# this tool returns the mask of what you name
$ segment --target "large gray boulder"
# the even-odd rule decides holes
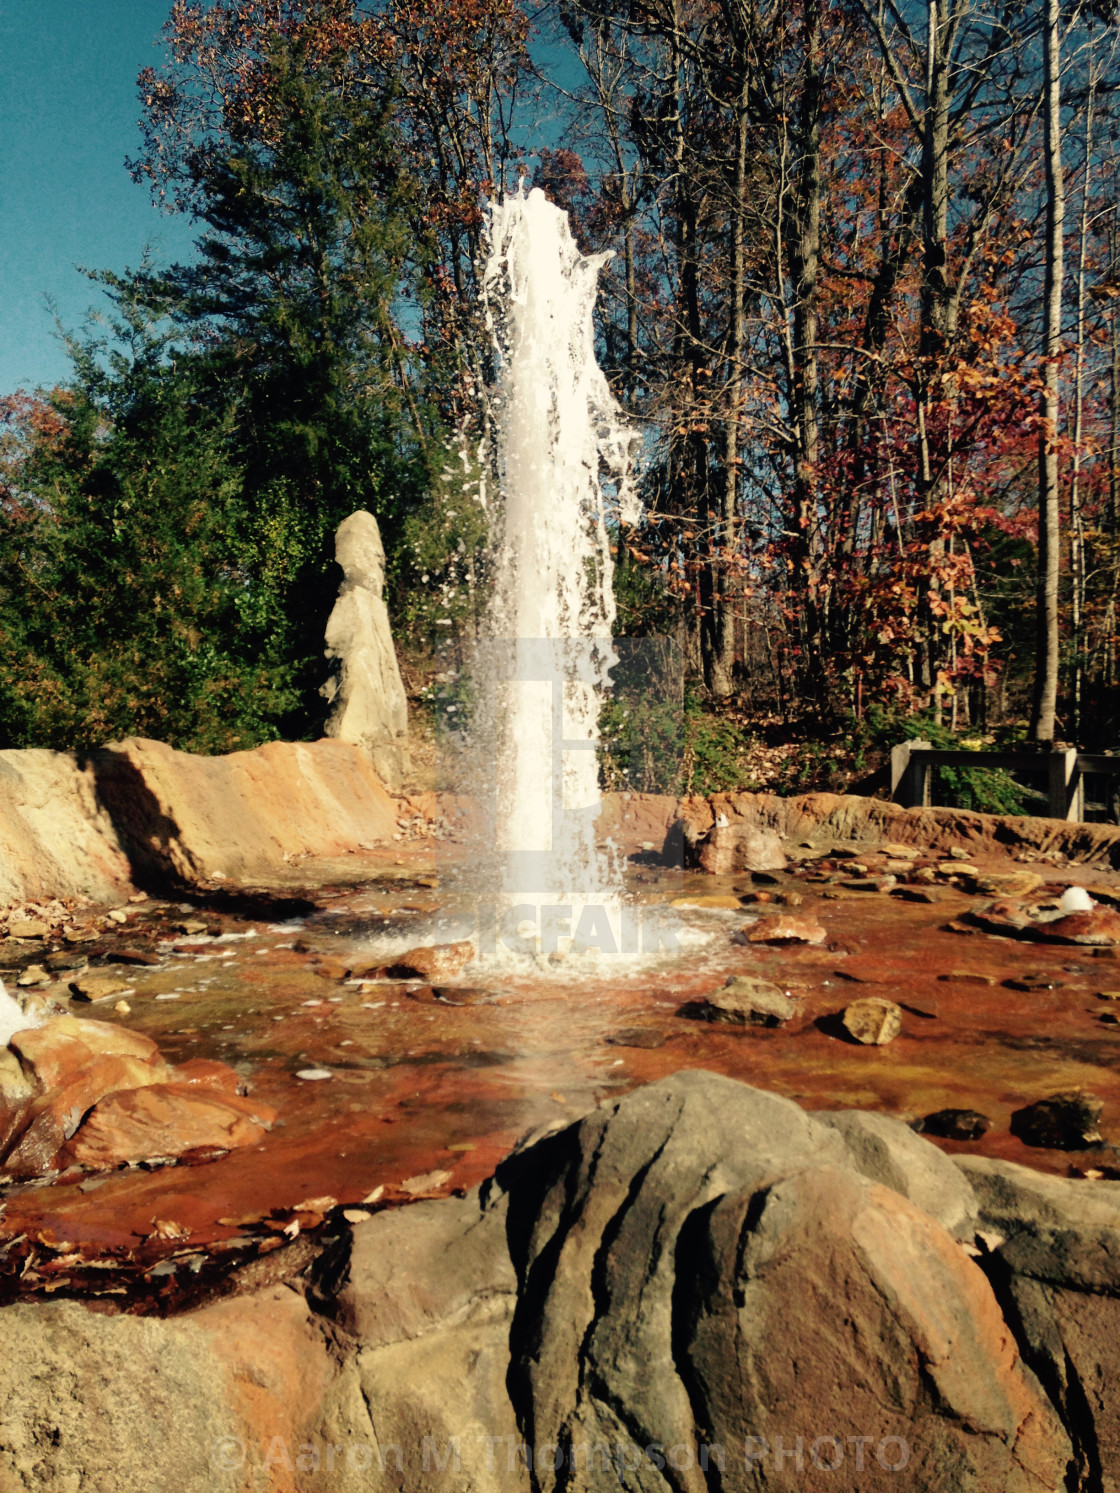
[[[534,1489],[592,1493],[605,1486],[601,1463],[625,1464],[624,1487],[650,1493],[706,1490],[714,1463],[723,1491],[790,1487],[796,1470],[819,1471],[835,1489],[897,1488],[903,1465],[907,1489],[1018,1490],[1060,1488],[1070,1449],[1057,1416],[1022,1363],[986,1278],[946,1230],[898,1194],[859,1175],[844,1137],[788,1101],[709,1073],[690,1071],[644,1088],[502,1165],[497,1181],[509,1195],[508,1234],[520,1288],[510,1341],[510,1388],[519,1423],[535,1450]]]
[[[336,668],[321,692],[333,708],[325,727],[326,734],[367,750],[381,778],[392,791],[400,787],[409,766],[407,747],[407,703],[383,597],[385,557],[377,522],[371,513],[360,509],[345,519],[336,532],[335,557],[345,577],[325,631],[326,655]]]

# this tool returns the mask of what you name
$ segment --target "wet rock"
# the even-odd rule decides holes
[[[165,1066],[156,1043],[142,1034],[114,1024],[63,1015],[53,1018],[40,1027],[19,1032],[11,1039],[11,1048],[17,1052],[25,1067],[32,1069],[41,1087],[46,1090],[58,1087],[80,1071],[83,1065],[98,1056],[121,1056],[135,1058],[163,1072]]]
[[[700,867],[711,875],[726,875],[748,871],[785,870],[787,863],[779,836],[775,831],[741,823],[733,823],[725,826],[715,825],[699,853]]]
[[[620,1029],[606,1037],[607,1044],[616,1046],[641,1049],[655,1049],[663,1046],[667,1038],[667,1034],[657,1028],[633,1026]]]
[[[173,1068],[174,1082],[179,1085],[188,1085],[214,1089],[227,1094],[239,1094],[245,1085],[235,1069],[220,1061],[202,1058],[191,1058]]]
[[[38,964],[31,964],[19,976],[16,982],[18,987],[28,987],[48,985],[52,983],[52,975]]]
[[[804,943],[814,945],[823,943],[827,935],[824,927],[814,919],[804,916],[775,915],[762,918],[745,932],[748,943]]]
[[[500,991],[483,987],[449,986],[430,987],[430,993],[440,1003],[453,1006],[471,1006],[491,1004],[505,999]]]
[[[735,976],[728,979],[725,986],[709,994],[703,1004],[703,1013],[708,1020],[770,1027],[775,1027],[792,1018],[798,1011],[798,1003],[772,983],[752,977]]]
[[[69,982],[69,989],[76,998],[90,1002],[103,999],[131,988],[129,982],[116,976],[102,973],[82,974]]]
[[[850,1003],[840,1016],[843,1026],[855,1040],[865,1045],[885,1045],[898,1036],[901,1030],[901,1010],[895,1003],[876,997],[870,997]]]
[[[466,941],[449,944],[419,947],[408,951],[385,971],[390,978],[418,978],[431,982],[454,978],[475,956],[473,946]]]
[[[77,972],[84,971],[88,966],[88,958],[83,954],[65,951],[61,951],[46,956],[43,961],[44,968],[54,973]]]
[[[892,887],[890,894],[894,899],[917,903],[930,904],[943,900],[943,894],[937,889],[904,885]]]
[[[1054,1149],[1077,1150],[1100,1144],[1103,1139],[1097,1126],[1104,1108],[1103,1101],[1081,1089],[1055,1094],[1013,1112],[1010,1124],[1011,1133],[1028,1145]]]
[[[1120,913],[1110,908],[1099,907],[1089,911],[1076,912],[1044,924],[1040,931],[1048,938],[1083,945],[1115,946],[1120,943]]]
[[[1032,971],[1004,980],[1003,984],[1007,988],[1024,992],[1034,992],[1059,989],[1063,988],[1064,982],[1054,974],[1042,971]]]
[[[926,1115],[922,1121],[922,1129],[925,1134],[965,1142],[979,1140],[991,1127],[991,1119],[975,1110],[948,1108]]]
[[[97,1171],[156,1157],[176,1157],[195,1150],[227,1150],[257,1144],[277,1116],[273,1109],[253,1099],[207,1091],[198,1086],[171,1082],[115,1093],[97,1103],[58,1158],[61,1166],[76,1164]]]
[[[3,1171],[12,1177],[31,1178],[56,1168],[57,1153],[76,1131],[88,1110],[105,1096],[162,1082],[172,1075],[165,1064],[154,1065],[134,1057],[112,1054],[88,1055],[81,1068],[30,1102],[21,1118],[16,1140],[4,1158]]]

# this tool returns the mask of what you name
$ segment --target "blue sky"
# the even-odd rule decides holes
[[[67,375],[68,363],[43,294],[52,296],[64,326],[77,329],[101,296],[76,267],[120,269],[138,264],[147,243],[160,261],[188,257],[193,235],[187,219],[164,215],[151,205],[147,189],[130,181],[123,157],[138,150],[140,108],[134,81],[141,66],[158,63],[160,29],[170,9],[170,0],[0,0],[0,393],[54,383]]]

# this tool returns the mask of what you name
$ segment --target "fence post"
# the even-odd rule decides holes
[[[906,741],[893,746],[891,752],[891,801],[906,806],[906,793],[909,786],[907,779],[910,762],[910,742]]]
[[[914,759],[911,754],[916,749],[930,749],[931,742],[916,739],[893,746],[891,754],[891,800],[905,807],[926,807],[930,801],[930,766],[920,758]]]
[[[1051,753],[1049,759],[1049,817],[1070,821],[1080,820],[1083,813],[1083,779],[1077,768],[1077,748],[1056,747]]]

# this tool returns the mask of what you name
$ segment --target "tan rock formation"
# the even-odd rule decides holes
[[[376,519],[366,510],[358,510],[341,523],[336,534],[335,557],[345,576],[326,628],[326,658],[338,661],[339,670],[320,691],[334,707],[325,729],[328,735],[367,751],[384,783],[398,789],[409,768],[407,745],[407,705],[384,600],[384,552]]]
[[[0,901],[12,903],[79,895],[114,901],[137,877],[194,882],[218,876],[233,880],[265,879],[303,857],[340,856],[393,838],[397,809],[364,751],[339,741],[276,743],[220,757],[193,756],[152,740],[128,739],[84,756],[32,750],[0,752]]]

